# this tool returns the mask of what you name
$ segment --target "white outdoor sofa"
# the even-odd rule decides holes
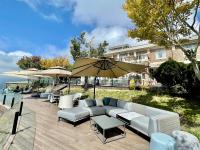
[[[176,113],[163,110],[135,103],[129,102],[124,101],[111,98],[107,98],[103,99],[103,106],[97,106],[95,100],[79,100],[79,106],[74,108],[76,113],[73,114],[74,118],[73,121],[75,122],[77,116],[77,120],[81,120],[81,118],[84,118],[88,116],[106,115],[105,114],[112,117],[116,117],[117,115],[122,113],[133,112],[133,113],[138,115],[138,117],[133,118],[131,121],[129,126],[142,133],[150,137],[152,133],[159,132],[165,133],[171,135],[174,130],[180,130],[180,119],[178,114]],[[71,121],[69,118],[71,117],[73,108],[69,108],[71,109],[66,109],[58,111],[58,119],[63,118]],[[86,111],[88,112],[90,113],[86,113]],[[83,115],[85,112],[85,116]],[[79,115],[80,113],[81,117]]]

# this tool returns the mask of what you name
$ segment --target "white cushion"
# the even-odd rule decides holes
[[[96,106],[105,106],[103,104],[103,100],[101,99],[96,99]]]
[[[109,116],[116,117],[117,114],[124,113],[128,112],[128,110],[116,107],[110,106],[104,106],[104,107],[106,110],[106,112]]]
[[[139,117],[138,117],[131,120],[131,126],[136,129],[145,134],[148,135],[148,131],[149,121],[149,117],[143,116]]]

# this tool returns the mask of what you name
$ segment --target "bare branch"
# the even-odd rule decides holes
[[[196,18],[199,6],[200,0],[198,0],[196,5],[195,12],[193,19],[193,22],[191,26],[193,27],[196,21]]]
[[[198,39],[196,47],[194,51],[195,56],[197,53],[198,48],[200,44],[200,35],[198,35]],[[200,30],[200,24],[199,26],[199,32]]]
[[[179,20],[184,24],[196,34],[199,35],[199,32],[192,26],[186,21],[180,17],[180,15],[177,11],[175,7],[175,3],[177,3],[175,1],[177,0],[172,0],[173,2],[173,7],[172,7],[174,12],[175,12]]]

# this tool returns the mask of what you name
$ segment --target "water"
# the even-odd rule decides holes
[[[24,79],[15,77],[1,76],[0,77],[0,89],[6,88],[5,87],[5,83],[8,82],[22,81],[26,80]]]

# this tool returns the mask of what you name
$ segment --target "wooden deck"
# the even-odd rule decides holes
[[[58,109],[56,105],[45,102],[39,99],[24,98],[24,106],[29,109],[35,112],[36,118],[36,131],[34,143],[34,149],[37,150],[94,150],[147,150],[149,147],[149,142],[144,139],[133,132],[127,129],[127,134],[125,138],[105,144],[102,144],[101,142],[91,129],[88,121],[81,124],[75,127],[72,125],[63,121],[57,122],[57,113]]]

